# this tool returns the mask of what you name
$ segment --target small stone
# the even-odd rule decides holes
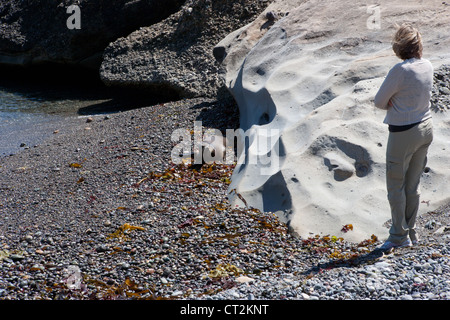
[[[445,226],[441,227],[434,232],[437,235],[441,235],[445,233],[446,232],[450,231],[450,228],[448,226]]]
[[[434,229],[436,225],[436,221],[432,220],[428,222],[425,225],[426,228],[432,230],[430,229]]]
[[[302,299],[306,300],[310,300],[310,296],[309,295],[305,293],[301,293],[300,295]]]
[[[241,283],[248,283],[253,281],[256,280],[250,277],[245,276],[241,276],[237,278],[236,277],[236,282]]]
[[[31,235],[26,235],[25,237],[25,241],[29,243],[31,243],[33,239],[33,236]]]
[[[23,255],[17,254],[12,254],[8,257],[12,260],[15,261],[20,261],[24,259],[25,257]]]
[[[95,248],[96,252],[104,252],[108,251],[108,247],[104,245],[101,245]]]
[[[179,290],[175,291],[170,295],[173,296],[179,296],[183,294],[183,291]]]
[[[39,264],[34,264],[31,269],[33,271],[44,271],[45,269],[45,267]]]
[[[126,270],[130,268],[130,264],[129,264],[125,262],[121,263],[120,266],[121,268]]]
[[[166,277],[170,277],[171,275],[171,270],[169,268],[165,268],[163,271],[162,276],[166,278]]]
[[[412,298],[416,299],[420,299],[421,298],[421,294],[417,292],[412,294]]]
[[[448,95],[450,95],[450,89],[449,89],[446,87],[441,87],[439,90],[441,94]]]
[[[367,285],[367,290],[371,293],[375,292],[375,290],[376,290],[374,286],[370,285]]]

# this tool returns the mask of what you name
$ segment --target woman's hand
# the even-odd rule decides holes
[[[388,107],[393,107],[393,104],[391,100],[389,100],[388,103]]]

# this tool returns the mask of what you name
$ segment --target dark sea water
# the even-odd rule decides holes
[[[29,147],[40,143],[50,136],[53,132],[52,128],[57,128],[68,117],[72,117],[77,116],[77,102],[64,100],[58,101],[49,101],[32,94],[27,94],[23,92],[16,92],[10,88],[0,87],[0,156],[12,154],[24,147],[23,144]]]
[[[103,85],[93,72],[76,73],[72,70],[55,71],[44,68],[31,71],[0,70],[0,157],[7,156],[15,153],[25,147],[32,147],[43,142],[62,126],[68,117],[79,117],[97,114],[104,114],[118,112],[134,108],[150,105],[155,102],[151,98],[127,91],[108,88]]]

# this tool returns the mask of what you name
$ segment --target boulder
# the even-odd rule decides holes
[[[382,240],[388,236],[387,221],[391,218],[385,186],[385,153],[388,131],[383,122],[385,111],[374,108],[373,99],[387,72],[399,60],[391,50],[391,40],[395,30],[394,24],[413,23],[421,30],[424,42],[424,57],[431,61],[436,70],[450,62],[450,39],[447,35],[447,25],[450,20],[450,5],[441,1],[377,1],[375,6],[365,1],[335,0],[326,1],[310,0],[275,0],[251,23],[233,32],[218,43],[214,49],[215,57],[221,64],[222,75],[239,108],[244,150],[239,156],[230,187],[230,199],[234,205],[255,207],[261,210],[275,212],[287,222],[294,231],[304,238],[313,235],[334,235],[355,242],[370,238],[373,234]],[[450,200],[450,176],[449,157],[450,126],[447,109],[441,106],[433,110],[435,138],[429,152],[428,167],[422,178],[422,203],[420,213],[434,209]],[[342,226],[353,224],[352,231]]]
[[[179,9],[184,0],[118,0],[114,1],[106,0],[93,1],[83,0],[74,1],[70,0],[35,0],[31,1],[15,0],[0,0],[0,64],[26,66],[45,63],[80,65],[98,70],[102,59],[103,51],[108,44],[118,38],[126,35],[142,26],[151,25],[162,20]],[[73,28],[75,11],[67,9],[72,5],[78,5],[79,11],[78,28]]]
[[[218,0],[188,0],[179,11],[162,21],[151,26],[141,28],[130,34],[113,42],[106,48],[100,70],[100,75],[103,82],[109,86],[143,88],[170,96],[175,99],[197,97],[216,97],[223,87],[223,83],[218,75],[218,67],[213,56],[212,49],[217,42],[231,32],[251,22],[267,5],[267,1],[257,0],[242,0],[238,1]]]

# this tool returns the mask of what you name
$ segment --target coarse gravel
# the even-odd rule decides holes
[[[0,300],[129,300],[152,299],[195,300],[422,300],[446,300],[450,298],[450,266],[449,262],[450,210],[448,206],[421,216],[418,225],[421,242],[417,245],[384,253],[375,249],[381,244],[376,236],[361,243],[349,243],[335,237],[312,235],[307,239],[298,238],[272,213],[249,208],[232,208],[227,201],[229,181],[234,164],[205,164],[200,168],[171,164],[171,151],[177,142],[171,140],[172,133],[179,128],[193,130],[194,121],[202,121],[204,127],[224,129],[239,127],[235,104],[201,99],[192,99],[153,105],[116,113],[67,118],[45,143],[34,146],[22,146],[20,153],[0,158]]]

